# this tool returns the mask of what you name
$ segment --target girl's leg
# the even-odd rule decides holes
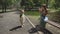
[[[23,24],[22,17],[21,16],[20,21],[21,27]]]
[[[24,26],[25,18],[23,14],[21,18],[20,17],[21,26]]]

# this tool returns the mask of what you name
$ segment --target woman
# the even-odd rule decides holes
[[[45,28],[46,22],[44,20],[46,16],[48,13],[46,6],[46,4],[44,4],[40,7],[42,8],[39,8],[39,11],[41,14],[40,26],[43,26],[41,27]]]

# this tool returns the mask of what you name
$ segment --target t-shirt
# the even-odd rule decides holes
[[[20,13],[20,17],[22,17],[23,12],[21,10]]]
[[[47,11],[46,10],[42,10],[41,14],[43,15],[47,15]]]

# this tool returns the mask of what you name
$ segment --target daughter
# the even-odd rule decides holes
[[[23,27],[25,21],[24,10],[21,10],[20,13],[20,19],[21,27]]]

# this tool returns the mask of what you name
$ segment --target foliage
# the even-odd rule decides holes
[[[60,8],[60,0],[55,0],[56,6],[55,4],[56,8]]]
[[[38,0],[22,0],[21,5],[27,7],[35,7],[40,6],[40,1]]]
[[[4,5],[5,4],[6,6],[11,6],[11,5],[14,5],[14,4],[17,5],[18,3],[20,3],[22,7],[25,6],[25,7],[38,7],[41,6],[41,4],[44,4],[44,3],[47,4],[51,8],[52,7],[52,8],[59,8],[60,7],[60,0],[0,0],[0,7],[3,4]],[[19,2],[19,1],[21,1]],[[21,2],[21,3],[20,2]]]
[[[60,0],[49,0],[48,3],[51,9],[52,8],[56,8],[54,9],[60,8]]]
[[[33,6],[38,7],[41,5],[40,0],[33,0],[33,2],[35,5]]]
[[[52,13],[51,13],[48,15],[49,19],[50,20],[51,20],[60,24],[60,10],[57,11]]]

